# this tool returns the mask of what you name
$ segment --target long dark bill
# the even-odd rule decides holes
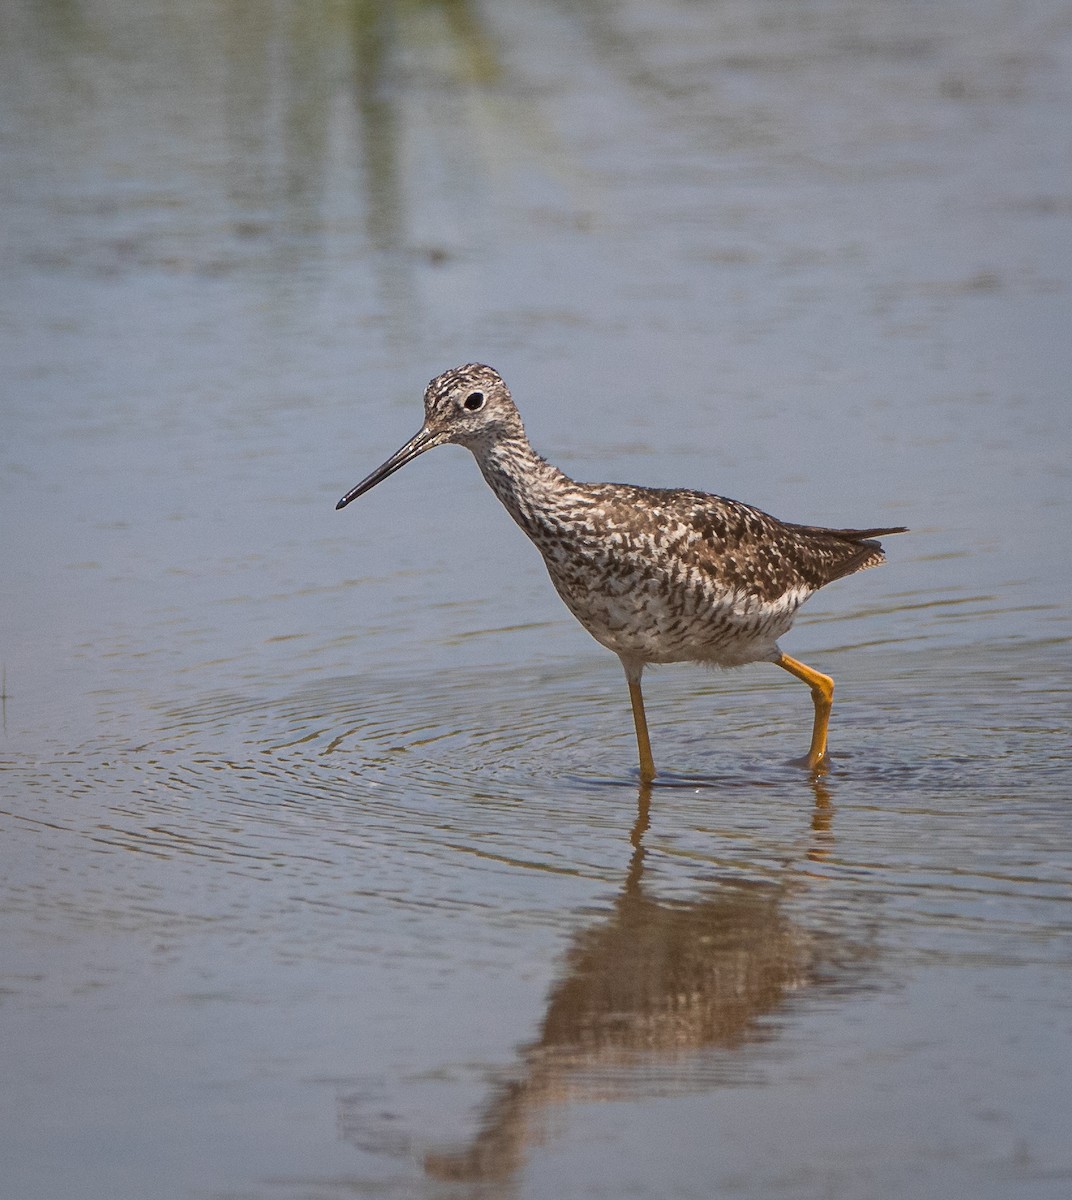
[[[336,509],[341,509],[397,471],[424,452],[440,444],[439,436],[423,427],[419,432],[385,462],[359,483],[337,502]]]

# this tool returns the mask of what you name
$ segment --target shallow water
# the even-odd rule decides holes
[[[1072,921],[1068,416],[1072,266],[1072,26],[1060,4],[539,4],[34,4],[12,0],[0,44],[0,210],[3,233],[0,641],[0,1159],[12,1196],[39,1198],[438,1196],[1065,1197],[1071,1181]],[[809,523],[910,525],[887,543],[889,565],[836,584],[810,602],[784,647],[837,678],[830,773],[814,785],[794,766],[811,724],[805,689],[762,665],[727,675],[674,666],[645,677],[659,781],[641,789],[621,669],[564,612],[537,559],[461,451],[433,453],[339,514],[334,500],[416,430],[426,379],[469,358],[493,362],[508,377],[537,447],[575,476],[704,487]]]

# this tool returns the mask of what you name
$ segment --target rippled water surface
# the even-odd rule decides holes
[[[1072,800],[1068,381],[1072,372],[1072,21],[1058,3],[602,3],[154,3],[9,1],[0,38],[0,414],[0,1159],[5,1189],[20,1200],[318,1200],[352,1197],[1064,1198],[1072,1187]],[[574,476],[702,487],[814,524],[908,525],[883,568],[837,583],[810,602],[784,648],[837,678],[830,773],[814,783],[794,762],[807,744],[811,705],[801,685],[763,665],[725,674],[671,666],[644,679],[659,779],[641,788],[622,671],[572,620],[464,450],[430,454],[339,514],[334,501],[415,431],[427,378],[472,358],[506,375],[537,447]]]

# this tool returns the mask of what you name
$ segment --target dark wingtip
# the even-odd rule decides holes
[[[876,528],[847,530],[835,532],[844,536],[849,540],[857,541],[910,532],[907,527],[874,527]]]
[[[348,502],[348,498],[344,497],[339,500],[335,506],[336,511],[340,510],[346,506]]]

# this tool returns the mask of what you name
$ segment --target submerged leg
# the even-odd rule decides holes
[[[644,664],[635,665],[622,661],[628,684],[638,747],[640,778],[642,783],[649,783],[654,779],[655,773],[640,682]]]
[[[834,681],[829,677],[780,652],[775,661],[777,665],[807,684],[811,690],[815,711],[815,715],[811,743],[807,758],[808,769],[816,770],[826,759],[827,732],[832,703]]]

